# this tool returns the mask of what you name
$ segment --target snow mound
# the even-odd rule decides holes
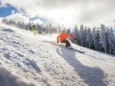
[[[2,67],[0,67],[0,86],[36,86],[34,84],[30,83],[25,80],[21,78],[17,77],[19,75],[14,75],[9,71]]]

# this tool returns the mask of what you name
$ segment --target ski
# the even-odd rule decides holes
[[[81,51],[77,49],[73,48],[66,48],[77,52],[84,54],[85,52],[86,51]]]

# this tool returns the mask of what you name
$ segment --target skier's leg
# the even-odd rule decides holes
[[[70,46],[70,42],[67,40],[63,40],[62,43],[66,43],[66,47]]]
[[[67,39],[66,41],[66,47],[69,47],[70,45],[70,43]]]

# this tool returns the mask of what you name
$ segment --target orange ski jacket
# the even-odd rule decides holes
[[[60,41],[61,43],[64,39],[65,41],[67,37],[71,37],[72,39],[76,39],[72,34],[68,34],[64,32],[61,33],[61,34],[57,36],[57,41],[61,40]]]

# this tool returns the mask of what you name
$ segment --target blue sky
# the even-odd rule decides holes
[[[12,14],[12,12],[16,12],[14,13],[18,12],[17,9],[12,6],[8,4],[7,5],[7,6],[0,7],[0,17],[5,17]]]
[[[20,13],[16,8],[9,4],[4,5],[6,6],[1,6],[0,9],[0,17],[6,17],[13,14],[18,13]],[[47,23],[47,19],[43,18],[38,17],[40,16],[36,16],[28,19],[33,20],[39,19],[45,22],[46,21]],[[24,11],[22,10],[20,10],[22,14],[22,15],[27,17]]]

